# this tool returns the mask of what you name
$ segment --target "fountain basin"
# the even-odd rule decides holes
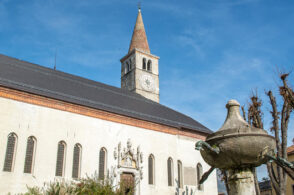
[[[206,147],[203,147],[200,151],[202,156],[207,163],[211,166],[222,169],[237,169],[249,167],[255,167],[260,165],[264,163],[268,160],[264,154],[273,154],[275,147],[275,140],[273,136],[268,135],[266,131],[262,129],[256,128],[249,125],[242,117],[239,112],[240,104],[235,100],[230,100],[226,106],[228,110],[227,117],[222,127],[216,132],[210,135],[206,138],[206,142],[213,148],[217,149],[219,151],[217,153],[213,151]]]
[[[273,152],[275,147],[275,142],[274,137],[267,134],[264,130],[258,129],[258,133],[254,132],[248,133],[233,133],[230,131],[234,131],[234,129],[229,129],[220,133],[227,133],[223,135],[218,132],[212,134],[207,138],[206,142],[214,148],[219,147],[219,154],[206,149],[200,150],[201,154],[205,161],[211,166],[216,167],[222,169],[230,169],[250,167],[255,167],[265,163],[268,159],[263,155]],[[241,131],[245,129],[237,129]]]

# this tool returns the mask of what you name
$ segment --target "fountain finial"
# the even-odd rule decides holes
[[[227,110],[227,116],[225,121],[221,128],[218,130],[221,131],[227,129],[237,128],[240,127],[245,126],[249,126],[249,125],[243,118],[240,114],[240,105],[238,101],[233,99],[231,101],[230,99],[226,105]]]

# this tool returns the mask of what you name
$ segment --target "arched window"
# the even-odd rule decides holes
[[[152,70],[152,61],[150,60],[148,60],[147,66],[147,70],[150,71]]]
[[[168,186],[173,186],[173,163],[172,158],[168,158],[167,165],[167,167],[168,171],[167,169],[168,173]]]
[[[130,71],[130,66],[128,62],[126,62],[127,73],[128,72]]]
[[[177,164],[178,172],[178,186],[179,188],[183,188],[183,178],[182,169],[182,165],[181,161],[178,160]]]
[[[125,62],[124,64],[124,73],[126,74],[128,71],[128,66]]]
[[[132,59],[130,59],[129,62],[129,70],[133,69],[132,68]]]
[[[72,174],[72,178],[78,178],[80,177],[81,161],[81,152],[82,148],[80,144],[75,144],[73,154],[73,163]]]
[[[151,153],[148,158],[148,172],[149,184],[155,184],[154,179],[155,178],[154,175],[155,172],[154,169],[155,171],[154,166],[154,162],[155,164],[154,159],[154,157]]]
[[[17,137],[15,133],[10,133],[8,136],[7,146],[6,151],[5,159],[3,171],[11,172],[13,170],[13,166],[15,157],[16,147],[17,141]]]
[[[35,155],[34,157],[36,145],[36,139],[32,136],[30,136],[27,140],[26,154],[25,159],[24,169],[24,173],[32,173],[33,171],[33,166]]]
[[[106,168],[106,154],[107,156],[106,150],[105,148],[101,148],[99,154],[99,179],[103,180],[105,178]]]
[[[142,69],[145,70],[146,70],[146,58],[143,58],[142,65]]]
[[[197,165],[197,186],[198,190],[203,190],[203,184],[200,184],[199,182],[201,178],[203,173],[203,169],[201,164],[199,162]]]
[[[63,177],[62,176],[64,175],[65,159],[66,147],[66,143],[64,141],[60,141],[58,144],[57,158],[56,165],[56,174],[54,175],[59,176]]]

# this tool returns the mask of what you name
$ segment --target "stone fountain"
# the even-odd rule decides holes
[[[228,110],[227,117],[222,127],[218,131],[206,137],[206,141],[200,141],[196,143],[196,149],[200,150],[203,159],[212,167],[204,177],[208,177],[209,173],[215,168],[227,171],[228,177],[229,195],[254,195],[256,194],[254,182],[253,168],[258,166],[268,161],[267,155],[274,155],[275,143],[274,137],[268,135],[266,131],[262,129],[252,127],[246,122],[240,114],[240,104],[235,100],[230,100],[226,106]]]

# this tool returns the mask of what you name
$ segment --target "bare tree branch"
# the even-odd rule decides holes
[[[292,89],[288,86],[287,82],[287,78],[289,74],[288,73],[286,74],[282,74],[280,77],[283,83],[283,85],[284,86],[280,87],[280,93],[283,97],[285,101],[286,101],[290,104],[293,109],[294,107],[294,94]]]
[[[248,120],[250,120],[252,125],[253,126],[257,128],[263,128],[262,117],[263,114],[261,110],[262,101],[258,98],[257,93],[256,91],[256,95],[252,95],[250,99],[251,99],[251,103],[249,103],[249,107],[248,112],[249,114],[250,112]]]
[[[245,106],[241,106],[243,117],[245,121],[247,121],[246,118],[246,113],[244,107]]]
[[[272,165],[273,164],[269,162],[265,165],[267,165],[267,168],[271,183],[274,188],[274,189],[276,193],[280,191],[279,182],[278,182],[273,169]]]
[[[257,177],[256,168],[255,166],[252,170],[253,170],[254,180],[255,187],[256,195],[260,195],[260,190]]]
[[[272,111],[271,112],[273,119],[271,130],[272,131],[274,132],[275,136],[276,145],[277,151],[277,156],[280,157],[282,156],[282,149],[280,141],[279,132],[280,131],[279,124],[279,114],[277,110],[276,98],[273,96],[272,91],[268,91],[267,94],[270,100],[270,103],[272,107]],[[278,194],[283,194],[284,192],[284,184],[285,184],[284,180],[284,176],[283,171],[280,166],[276,166],[278,179],[276,179],[276,181],[278,180],[279,189],[280,190],[275,192]],[[274,178],[272,178],[274,171],[270,171],[273,173],[271,175],[270,173],[270,178],[273,182],[274,180]],[[276,188],[274,189],[276,190]]]

